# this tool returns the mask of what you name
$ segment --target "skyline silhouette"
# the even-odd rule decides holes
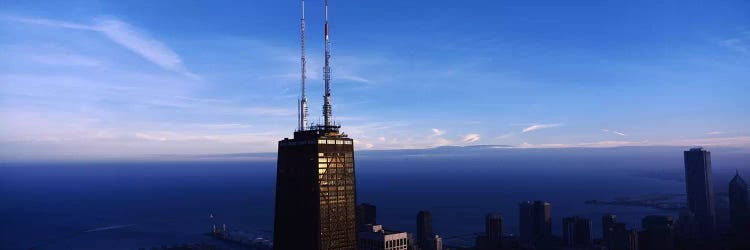
[[[0,11],[0,58],[0,124],[0,218],[0,249],[321,250],[728,250],[750,248],[750,195],[742,175],[750,171],[750,100],[747,96],[750,73],[750,3],[735,1],[712,3],[637,0],[631,2],[479,1],[468,4],[441,0],[355,2],[320,0],[273,2],[128,2],[77,0],[70,2],[7,2]]]

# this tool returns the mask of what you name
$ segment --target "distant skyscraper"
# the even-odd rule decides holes
[[[409,240],[406,232],[392,231],[383,229],[382,225],[369,225],[369,230],[363,230],[359,232],[359,250],[407,250],[409,245]]]
[[[422,250],[443,250],[443,246],[442,239],[441,237],[437,235],[433,235],[428,241],[426,248],[422,248]]]
[[[549,238],[551,234],[551,208],[550,203],[542,201],[526,201],[519,204],[519,224],[521,241],[528,242]]]
[[[424,250],[429,249],[429,242],[433,239],[432,217],[430,212],[424,210],[418,212],[417,217],[417,241],[419,246]]]
[[[578,217],[568,217],[563,219],[563,239],[564,243],[568,246],[577,247],[584,247],[592,245],[592,223],[590,219]]]
[[[602,238],[605,243],[612,240],[611,239],[612,232],[614,229],[615,223],[617,222],[616,217],[616,215],[612,214],[607,214],[602,216]]]
[[[421,250],[418,245],[418,243],[415,238],[413,234],[409,233],[407,233],[408,239],[408,250]]]
[[[503,236],[502,223],[502,215],[492,213],[485,216],[485,235],[478,235],[477,240],[477,247],[481,250],[497,250],[502,248],[502,240]]]
[[[274,227],[274,250],[351,250],[357,248],[357,238],[355,214],[356,199],[353,140],[343,133],[339,132],[340,127],[330,121],[331,113],[329,81],[330,75],[329,59],[330,55],[330,45],[328,37],[328,5],[326,0],[325,41],[326,45],[325,80],[326,85],[324,110],[325,124],[309,127],[305,123],[306,105],[298,106],[298,127],[293,139],[286,138],[278,143],[278,151]],[[302,100],[304,100],[304,51],[302,61]],[[304,3],[303,1],[302,29],[304,37]]]
[[[750,236],[750,204],[748,198],[748,187],[744,180],[740,177],[738,171],[730,182],[729,187],[730,222],[732,233],[741,236]]]
[[[368,203],[365,203],[358,205],[356,209],[357,223],[358,228],[361,228],[369,224],[374,225],[377,223],[376,220],[376,206]]]
[[[612,223],[614,224],[610,227],[611,229],[609,239],[605,244],[609,250],[639,250],[639,244],[638,231],[634,229],[628,230],[624,223]]]
[[[499,214],[488,214],[485,218],[485,231],[487,235],[489,240],[494,241],[501,241],[503,232],[502,225],[502,216]]]
[[[689,210],[694,213],[698,231],[697,236],[703,238],[711,238],[715,236],[716,232],[716,224],[715,203],[712,182],[712,173],[710,152],[700,148],[694,148],[684,152],[685,171],[687,195],[687,201]]]
[[[667,250],[674,249],[674,219],[670,216],[647,216],[642,219],[642,226],[644,230],[640,236],[639,234],[639,239],[642,250]]]

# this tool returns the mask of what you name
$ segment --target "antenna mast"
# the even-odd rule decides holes
[[[302,0],[301,3],[302,10],[301,15],[301,98],[298,103],[298,116],[299,114],[298,123],[298,130],[302,131],[306,130],[307,122],[307,116],[308,112],[307,101],[305,92],[306,88],[306,67],[305,44],[305,9],[304,0]]]
[[[330,56],[331,58],[330,51],[329,31],[328,18],[328,0],[325,0],[325,62],[324,71],[325,91],[323,111],[324,117],[325,126],[327,127],[331,126],[331,104],[330,100],[331,96],[330,91],[331,69],[329,64]]]

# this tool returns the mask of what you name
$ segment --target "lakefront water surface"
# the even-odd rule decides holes
[[[275,160],[272,153],[247,160],[238,160],[236,156],[221,159],[184,161],[70,163],[5,163],[0,166],[0,244],[2,249],[26,249],[37,246],[42,249],[133,249],[193,242],[219,243],[201,234],[211,231],[212,224],[226,224],[228,228],[272,235],[275,179]],[[435,232],[446,238],[446,243],[464,245],[473,242],[471,234],[483,231],[483,216],[490,211],[503,214],[505,232],[518,233],[517,204],[525,200],[545,200],[552,203],[553,233],[559,234],[562,217],[577,215],[593,218],[595,236],[599,235],[600,216],[605,213],[614,213],[631,227],[640,227],[640,217],[652,214],[677,215],[678,211],[648,207],[586,204],[587,200],[613,200],[618,198],[673,193],[678,200],[684,189],[682,169],[682,148],[663,147],[598,149],[516,149],[497,147],[473,147],[469,148],[441,148],[425,150],[363,151],[356,154],[358,202],[369,202],[378,206],[378,222],[391,229],[414,232],[416,212],[425,208],[433,213]],[[731,149],[716,149],[713,156],[714,177],[717,193],[726,192],[726,183],[735,170],[750,170],[747,151]]]

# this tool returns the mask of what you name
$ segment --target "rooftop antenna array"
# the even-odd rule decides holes
[[[307,129],[307,116],[308,112],[307,101],[305,92],[306,86],[306,67],[305,44],[305,9],[304,0],[301,0],[301,7],[302,10],[301,15],[301,98],[298,102],[298,130],[303,131]]]
[[[331,124],[331,96],[330,91],[331,69],[329,64],[330,56],[331,58],[330,51],[329,31],[328,18],[328,0],[325,0],[325,59],[324,74],[325,90],[323,110],[325,126],[330,128]]]

